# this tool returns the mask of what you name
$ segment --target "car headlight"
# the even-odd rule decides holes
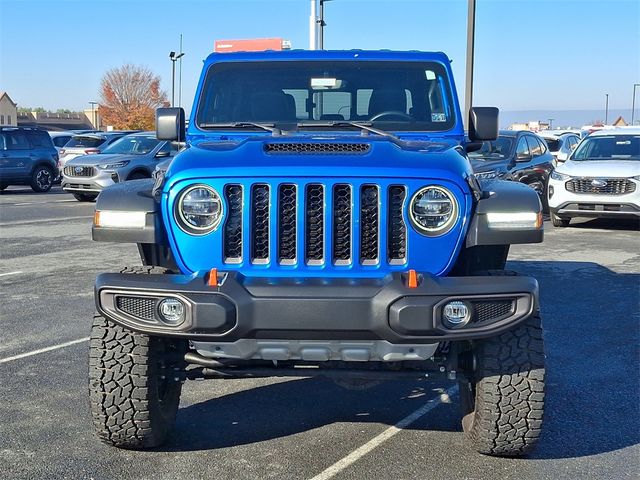
[[[122,161],[113,163],[105,164],[101,164],[97,165],[98,168],[102,170],[108,170],[121,168],[129,164],[131,162],[129,161]]]
[[[551,178],[555,180],[561,181],[565,180],[569,180],[571,177],[571,176],[557,172],[558,171],[553,170],[550,175]]]
[[[436,186],[428,186],[420,189],[413,197],[410,203],[410,207],[409,216],[413,225],[419,233],[429,236],[436,236],[446,234],[453,226],[457,218],[458,208],[457,202],[453,194],[448,190],[442,187]]]
[[[475,173],[476,178],[481,179],[491,179],[499,177],[499,174],[497,170],[490,170],[492,171],[488,171]]]
[[[218,193],[212,188],[206,185],[199,184],[189,187],[180,193],[176,206],[176,218],[180,226],[185,232],[195,235],[203,235],[209,233],[217,228],[220,223],[223,211],[223,207],[221,199]]]

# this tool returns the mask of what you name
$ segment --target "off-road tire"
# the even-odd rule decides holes
[[[552,223],[554,227],[564,228],[569,226],[570,222],[570,218],[562,217],[557,216],[555,213],[551,212],[550,216],[551,216]]]
[[[50,166],[43,165],[39,165],[33,170],[31,178],[30,185],[33,191],[39,193],[45,193],[49,191],[53,185],[54,181],[54,173]]]
[[[163,443],[174,424],[180,398],[182,383],[174,378],[176,366],[185,367],[181,359],[187,347],[182,341],[150,336],[131,331],[96,313],[93,323],[89,359],[89,378],[90,408],[97,434],[101,441],[112,446],[129,449],[141,449],[157,447]],[[162,274],[167,272],[165,268],[141,266],[124,268],[120,273]]]
[[[141,172],[136,172],[132,174],[126,179],[127,181],[131,180],[135,180],[144,179],[150,178],[150,176],[145,174]]]
[[[95,201],[98,195],[96,194],[90,194],[74,193],[73,195],[75,199],[81,202],[91,202]]]
[[[467,439],[478,452],[489,455],[510,457],[526,455],[534,449],[541,432],[544,402],[545,358],[540,315],[537,313],[518,326],[497,336],[473,342],[472,346],[475,368],[460,384],[461,407],[463,415],[462,425]],[[518,275],[513,272],[503,271],[481,272],[481,275]]]

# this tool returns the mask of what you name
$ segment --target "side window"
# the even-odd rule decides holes
[[[521,160],[530,158],[530,153],[528,145],[525,137],[521,137],[518,143],[516,153],[517,159]]]
[[[545,154],[546,153],[548,149],[546,144],[543,139],[537,138],[537,140],[541,148],[541,154]]]
[[[8,115],[8,117],[7,124],[10,125],[12,124],[12,120],[11,115]]]
[[[4,125],[4,115],[0,115],[0,125]]]
[[[58,136],[52,139],[55,146],[60,147],[62,147],[69,141],[70,137],[62,136]]]
[[[30,145],[28,140],[26,136],[23,132],[19,131],[8,132],[7,145],[7,150],[26,150],[30,149]]]
[[[536,138],[532,136],[528,135],[527,134],[526,138],[529,145],[529,149],[531,157],[536,157],[541,155],[542,154],[542,150],[541,146]]]
[[[38,147],[50,147],[51,141],[49,136],[46,132],[38,131],[33,131],[29,133],[29,139],[32,145]]]

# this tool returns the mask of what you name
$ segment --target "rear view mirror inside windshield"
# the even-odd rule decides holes
[[[342,88],[343,84],[342,80],[335,78],[327,78],[321,77],[323,78],[311,78],[310,83],[311,88],[315,90],[327,90],[338,89]]]

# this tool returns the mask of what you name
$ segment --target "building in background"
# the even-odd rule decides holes
[[[537,121],[532,121],[525,123],[514,123],[509,126],[508,130],[520,131],[521,130],[526,130],[534,132],[537,132],[545,130],[549,130],[550,126],[549,122]]]
[[[291,49],[291,42],[280,38],[264,38],[260,39],[248,39],[226,40],[216,40],[214,43],[214,52],[220,53],[246,51],[260,51],[271,50],[278,51]]]
[[[25,126],[38,127],[50,131],[63,130],[95,129],[91,122],[89,116],[82,112],[63,113],[45,112],[19,112],[17,115],[17,124],[20,126]],[[88,114],[91,115],[91,110]]]
[[[3,91],[4,92],[0,92],[0,126],[17,126],[17,104],[11,99],[7,93]]]

